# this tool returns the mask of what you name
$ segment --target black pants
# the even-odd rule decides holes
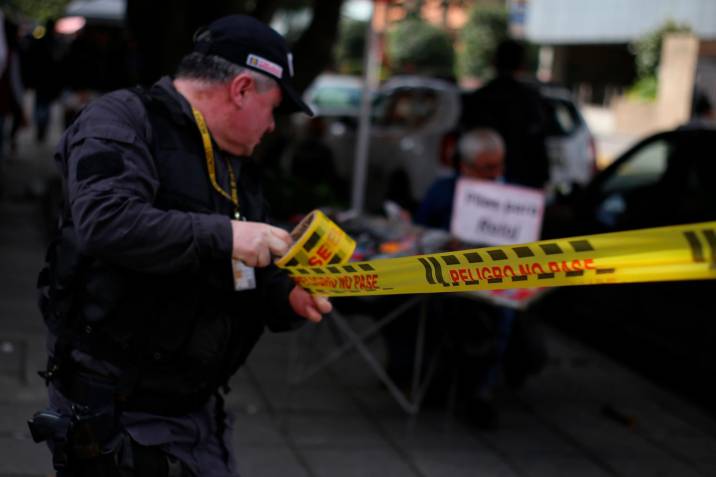
[[[180,462],[167,455],[158,447],[144,447],[132,441],[133,469],[120,468],[117,463],[114,454],[105,455],[95,459],[81,460],[76,459],[72,463],[71,470],[58,472],[56,477],[190,477],[194,476]]]

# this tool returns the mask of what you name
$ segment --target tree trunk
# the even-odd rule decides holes
[[[260,0],[262,1],[257,1],[254,10],[250,13],[258,19],[266,23],[270,23],[271,20],[281,4],[281,0]]]
[[[313,15],[311,23],[301,36],[292,49],[295,57],[295,75],[293,82],[299,91],[303,91],[326,67],[332,60],[333,50],[338,36],[340,15],[343,0],[314,0]]]
[[[164,74],[173,74],[181,57],[191,50],[194,32],[200,27],[221,16],[232,13],[241,13],[243,2],[236,0],[216,0],[209,2],[196,2],[192,0],[127,0],[127,19],[128,27],[136,42],[139,56],[139,81],[144,84],[151,84]]]

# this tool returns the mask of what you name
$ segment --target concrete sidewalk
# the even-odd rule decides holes
[[[507,394],[500,402],[500,428],[492,432],[479,431],[443,410],[426,410],[411,418],[401,411],[358,355],[351,354],[299,386],[288,386],[289,363],[298,337],[317,340],[313,352],[320,355],[336,343],[324,325],[306,327],[296,334],[266,335],[245,367],[234,377],[228,403],[237,415],[235,439],[243,475],[253,477],[296,476],[415,476],[426,477],[495,476],[508,477],[547,476],[716,476],[716,420],[598,354],[549,329],[547,340],[551,357],[545,372],[534,378],[517,394]],[[49,148],[37,148],[24,141],[19,157],[1,165],[5,195],[0,201],[0,431],[0,476],[44,476],[52,474],[48,450],[30,440],[25,420],[45,404],[44,385],[35,372],[44,366],[44,328],[35,304],[35,281],[43,256],[44,241],[40,202],[36,196],[51,169]],[[368,319],[353,318],[356,328],[369,324]],[[380,341],[371,343],[379,357],[383,352]]]

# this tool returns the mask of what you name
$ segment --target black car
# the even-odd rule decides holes
[[[688,396],[711,411],[716,411],[716,388],[710,384],[716,372],[716,282],[697,281],[563,287],[548,295],[534,308],[546,321],[583,340],[659,383]],[[600,173],[579,193],[549,207],[545,215],[544,238],[563,237],[716,220],[716,130],[700,129],[679,129],[648,137],[626,152]]]

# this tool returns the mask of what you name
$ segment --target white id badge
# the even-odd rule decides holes
[[[235,291],[256,289],[255,271],[253,267],[249,267],[241,261],[236,259],[232,259],[232,264],[234,279]]]

